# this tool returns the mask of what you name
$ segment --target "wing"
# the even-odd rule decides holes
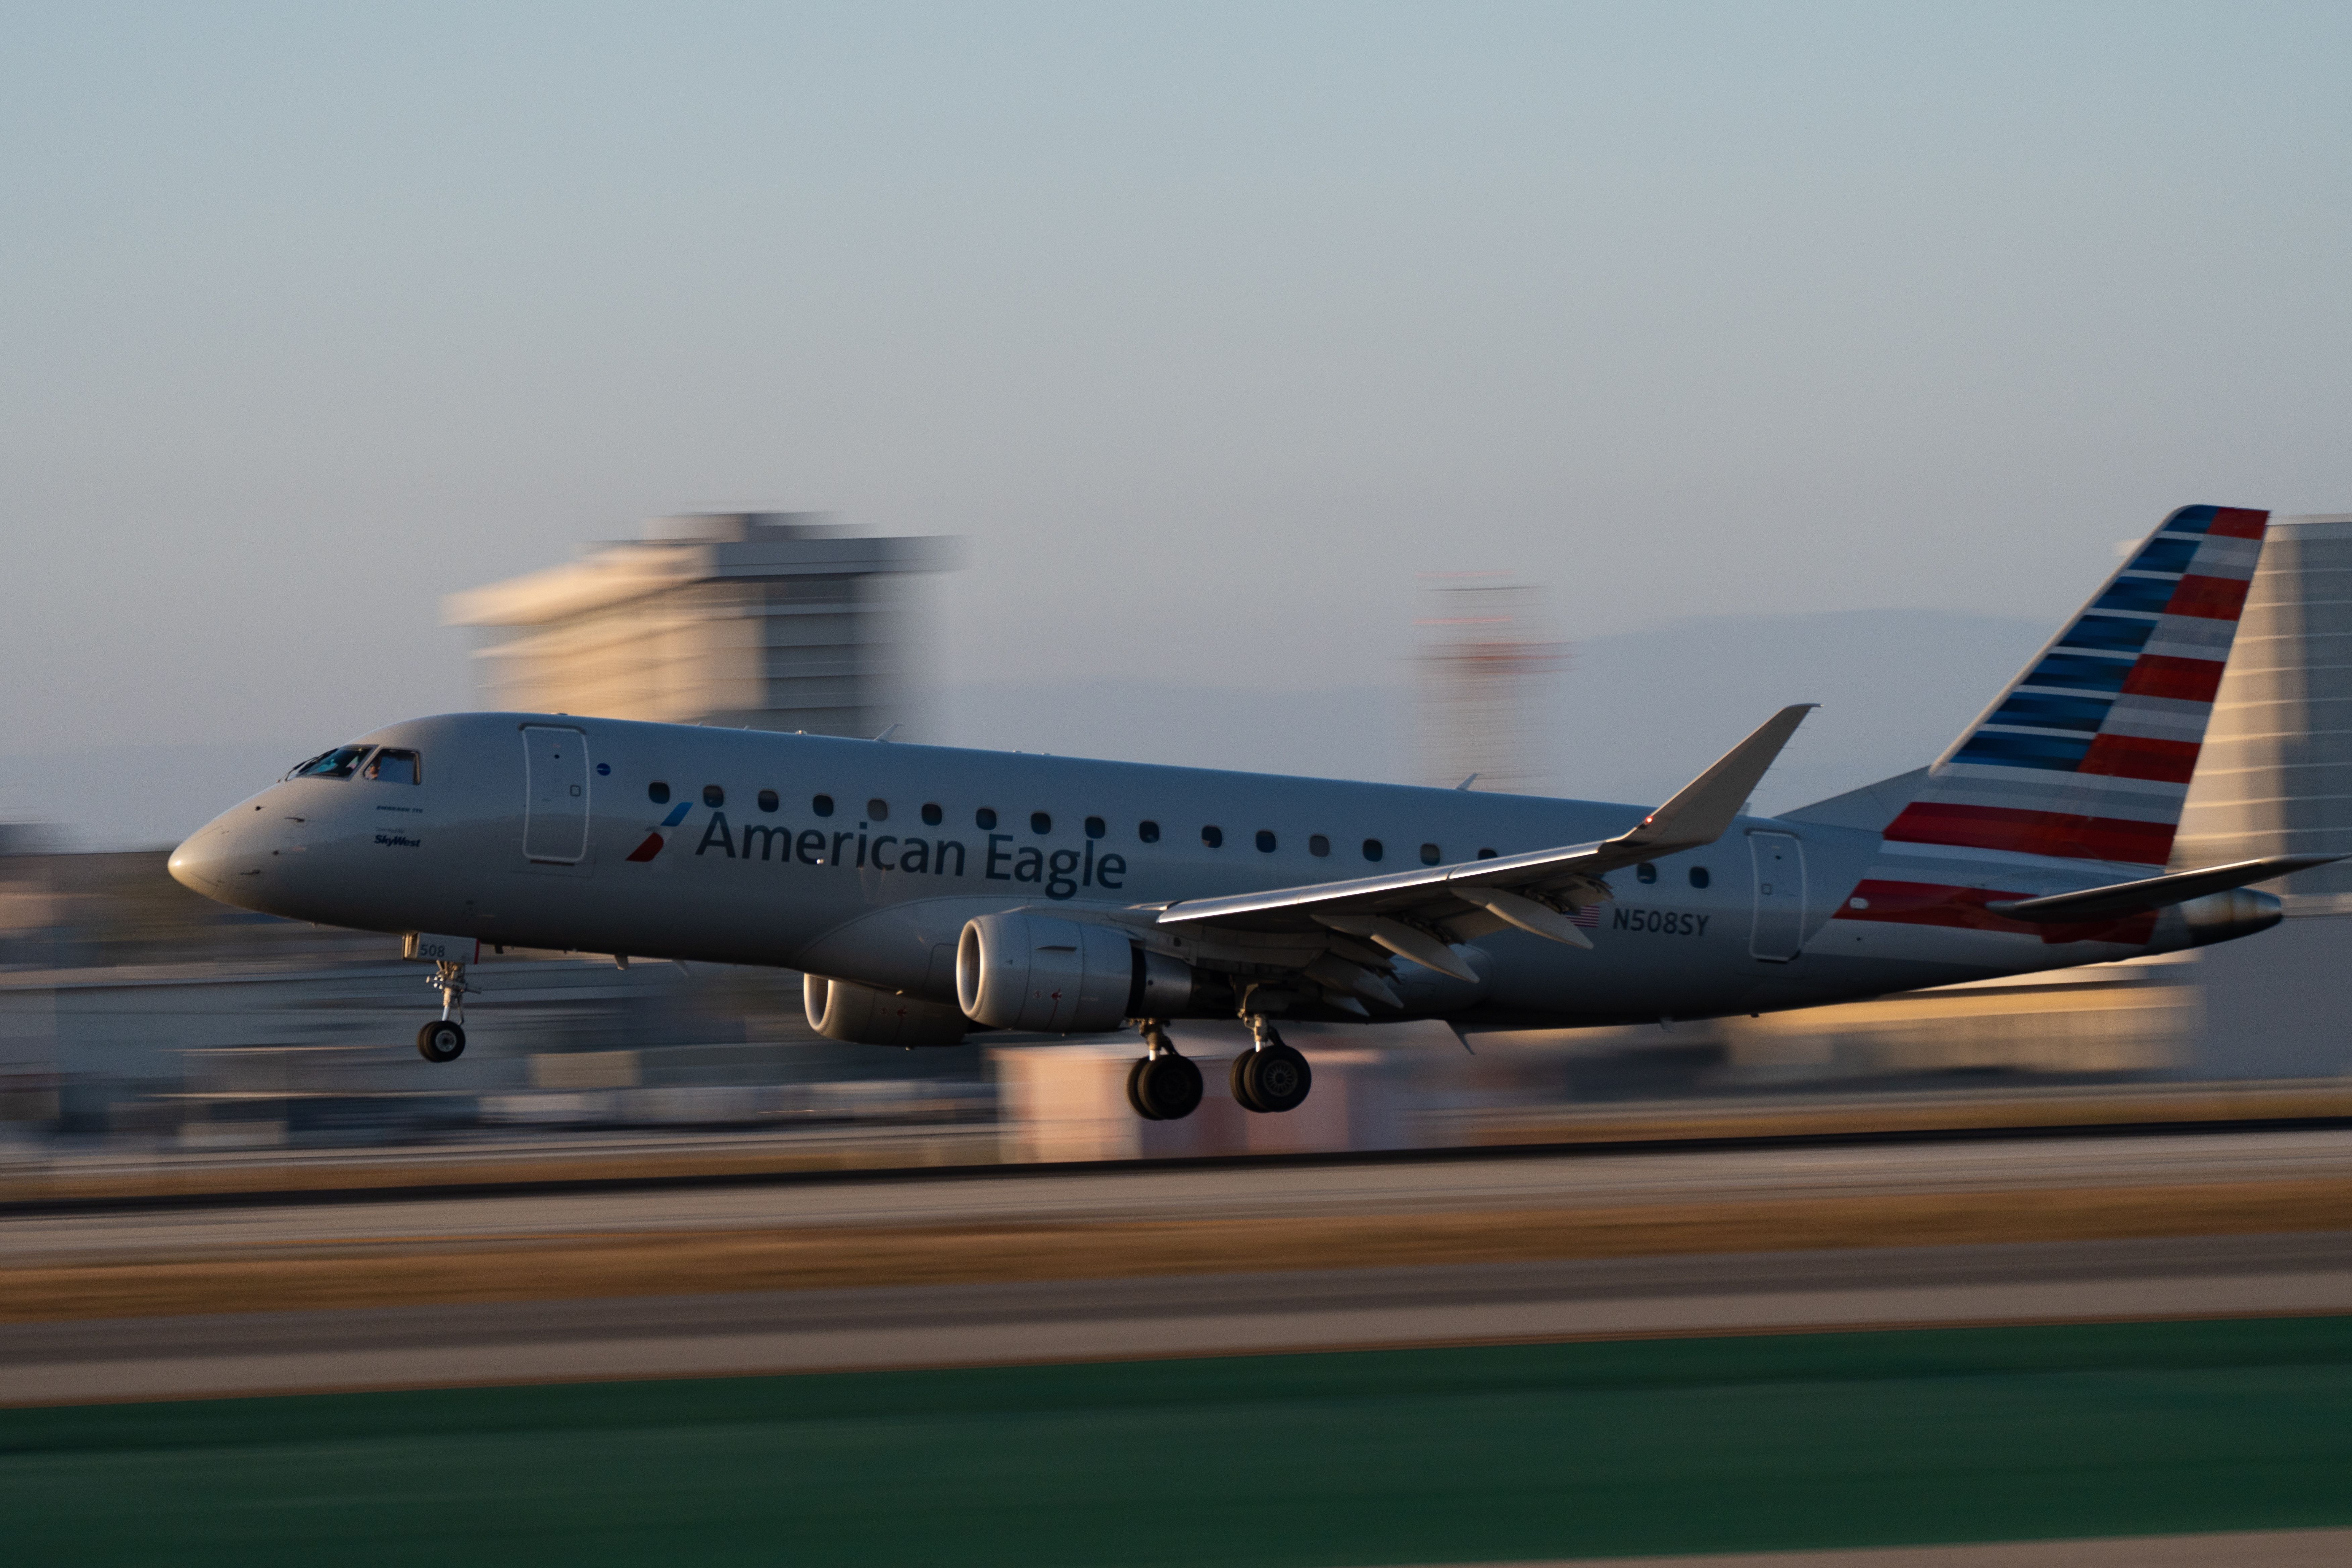
[[[1318,941],[1331,934],[1360,938],[1445,974],[1474,983],[1479,978],[1451,949],[1466,918],[1485,931],[1507,924],[1579,948],[1591,945],[1566,911],[1612,897],[1601,877],[1612,869],[1712,843],[1727,829],[1812,704],[1786,707],[1631,830],[1611,839],[1388,875],[1175,904],[1158,914],[1158,924],[1214,934],[1218,947],[1315,956],[1346,989],[1386,1002],[1391,998],[1364,985],[1348,970],[1365,970],[1361,948]],[[1320,984],[1324,977],[1302,958],[1296,963]]]

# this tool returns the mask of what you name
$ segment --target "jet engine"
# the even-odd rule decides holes
[[[958,996],[963,1013],[975,1021],[1001,1028],[1069,1033],[1110,1031],[1131,1015],[1130,999],[1140,987],[1143,965],[1138,949],[1124,933],[1106,925],[1013,910],[976,917],[964,925],[958,947],[956,971]]]
[[[970,1026],[965,1017],[953,1007],[812,973],[804,975],[803,996],[808,1023],[820,1034],[834,1040],[865,1045],[912,1047],[961,1045]]]

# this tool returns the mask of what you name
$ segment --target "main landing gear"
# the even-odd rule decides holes
[[[1248,1018],[1255,1040],[1255,1048],[1236,1056],[1229,1069],[1229,1087],[1233,1099],[1246,1110],[1264,1113],[1286,1112],[1297,1109],[1308,1096],[1312,1080],[1311,1068],[1303,1055],[1282,1041],[1269,1020],[1255,1014]]]
[[[463,994],[478,989],[465,984],[465,963],[439,960],[426,984],[441,992],[443,1002],[442,1018],[425,1024],[417,1033],[418,1052],[429,1062],[445,1063],[461,1057],[467,1042],[463,1023]]]
[[[1177,1052],[1158,1021],[1146,1021],[1141,1031],[1150,1054],[1133,1063],[1127,1079],[1127,1094],[1132,1108],[1146,1120],[1174,1121],[1188,1117],[1200,1104],[1203,1092],[1203,1080],[1198,1066]]]
[[[1234,1058],[1227,1079],[1233,1099],[1246,1110],[1257,1113],[1277,1113],[1295,1110],[1308,1097],[1312,1074],[1305,1056],[1282,1042],[1270,1022],[1261,1016],[1251,1016],[1254,1047]],[[1141,1031],[1150,1054],[1132,1064],[1127,1078],[1127,1094],[1132,1110],[1149,1121],[1175,1121],[1189,1116],[1202,1102],[1203,1085],[1199,1067],[1175,1050],[1159,1020],[1147,1020]]]

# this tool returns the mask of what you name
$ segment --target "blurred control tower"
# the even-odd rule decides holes
[[[952,539],[859,537],[811,513],[712,512],[656,519],[645,540],[594,546],[582,560],[448,596],[444,621],[478,629],[478,685],[485,705],[498,709],[867,737],[908,721],[919,692],[920,619],[914,612],[915,574],[952,569],[957,550]]]
[[[1422,573],[1422,613],[1414,621],[1419,783],[1453,787],[1473,777],[1477,789],[1508,793],[1541,794],[1549,788],[1552,676],[1567,665],[1570,648],[1552,636],[1540,587],[1516,582],[1510,573]]]

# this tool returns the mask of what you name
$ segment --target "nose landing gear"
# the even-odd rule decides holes
[[[417,1048],[426,1061],[440,1063],[454,1060],[463,1053],[466,1042],[464,1028],[458,1023],[447,1020],[434,1020],[420,1027],[417,1037]]]
[[[442,1018],[425,1024],[417,1034],[417,1048],[427,1062],[445,1063],[461,1057],[467,1042],[463,1023],[463,995],[479,990],[466,984],[464,963],[445,960],[435,963],[435,973],[425,983],[442,993]]]

